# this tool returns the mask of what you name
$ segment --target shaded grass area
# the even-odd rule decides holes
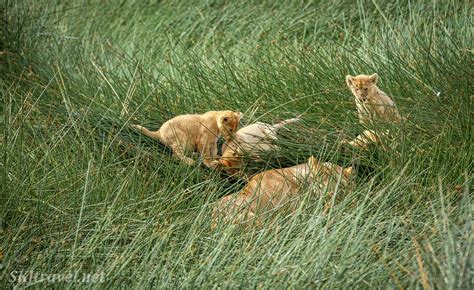
[[[248,1],[165,1],[153,4],[138,2],[108,3],[29,1],[3,2],[1,71],[3,103],[2,160],[1,255],[0,286],[27,286],[28,282],[10,282],[12,271],[105,273],[106,285],[174,287],[331,287],[408,287],[469,288],[472,283],[473,204],[472,199],[472,6],[468,1],[412,2],[352,1],[279,1],[259,3]],[[322,214],[327,197],[306,195],[300,209],[291,217],[281,217],[277,226],[243,233],[229,226],[210,231],[210,209],[218,197],[237,191],[245,182],[232,180],[201,166],[187,167],[171,157],[168,149],[130,130],[129,123],[139,123],[154,129],[172,116],[227,108],[244,112],[243,125],[256,121],[275,122],[304,113],[301,122],[280,132],[280,152],[258,165],[257,170],[303,163],[310,155],[342,165],[356,164],[361,168],[353,191],[337,195],[329,214]],[[368,151],[358,151],[339,145],[344,138],[354,137],[365,129],[358,122],[353,98],[344,80],[346,74],[379,73],[379,87],[393,97],[407,121],[398,127],[390,126],[386,152],[375,146]],[[58,283],[78,288],[84,284]]]

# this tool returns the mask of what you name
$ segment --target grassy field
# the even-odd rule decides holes
[[[0,223],[0,288],[57,286],[84,287],[121,286],[171,288],[281,288],[429,288],[456,289],[473,287],[474,206],[472,193],[473,149],[473,7],[471,1],[351,1],[281,1],[158,1],[146,4],[138,1],[2,1],[1,55],[2,127],[2,187]],[[332,208],[327,215],[322,214],[326,196],[307,196],[296,214],[278,219],[278,226],[245,232],[226,226],[210,230],[210,209],[219,197],[239,190],[244,185],[201,166],[187,167],[173,158],[167,148],[131,130],[130,123],[139,123],[154,129],[175,115],[225,109],[243,111],[242,126],[258,120],[275,122],[304,113],[303,120],[289,131],[282,130],[279,155],[269,157],[265,167],[282,167],[304,162],[310,155],[342,165],[359,164],[355,189],[334,199]],[[340,146],[340,141],[362,132],[353,98],[345,83],[345,75],[376,73],[380,75],[379,87],[394,98],[407,122],[391,129],[386,152],[375,146],[366,152]],[[97,283],[20,279],[20,273],[68,274],[73,273],[102,275]]]

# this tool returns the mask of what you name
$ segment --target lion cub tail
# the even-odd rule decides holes
[[[277,130],[283,127],[292,123],[294,123],[300,121],[300,117],[295,117],[297,118],[293,118],[282,121],[272,126],[274,130]]]
[[[159,140],[158,141],[162,138],[161,137],[159,130],[155,131],[151,131],[144,127],[140,125],[131,125],[131,126],[139,131],[145,135],[155,140]]]

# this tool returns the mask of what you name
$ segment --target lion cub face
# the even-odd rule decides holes
[[[225,135],[233,134],[237,131],[240,121],[242,114],[241,112],[225,111],[218,117],[217,124],[220,132],[224,134]]]
[[[360,101],[365,102],[375,95],[377,91],[376,87],[376,83],[378,79],[378,75],[376,74],[369,75],[371,76],[363,75],[354,76],[348,75],[346,77],[346,82],[348,86],[351,90],[355,97]]]
[[[219,161],[220,165],[224,168],[227,173],[231,175],[238,174],[241,169],[242,169],[242,165],[244,161],[244,157],[245,153],[240,149],[238,144],[231,140],[227,145],[222,148],[223,151],[221,159]]]

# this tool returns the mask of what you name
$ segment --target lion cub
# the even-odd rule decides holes
[[[347,74],[346,78],[346,82],[355,97],[359,118],[359,122],[362,124],[370,124],[375,121],[376,118],[391,122],[401,122],[401,117],[395,104],[390,97],[377,87],[376,84],[379,76],[376,73],[369,76],[365,75],[352,76]]]
[[[388,150],[385,146],[381,141],[381,137],[386,137],[389,133],[388,129],[384,132],[380,133],[376,133],[375,131],[371,130],[364,130],[363,133],[359,134],[356,138],[351,141],[343,141],[343,143],[348,144],[353,147],[363,150],[367,150],[369,145],[372,144],[381,144],[381,145],[384,150]]]
[[[321,163],[311,156],[307,163],[301,164],[287,168],[268,170],[253,176],[241,191],[221,198],[215,205],[212,212],[212,222],[211,227],[215,228],[219,222],[230,223],[242,225],[246,228],[253,224],[260,225],[265,213],[267,214],[284,211],[294,212],[297,208],[302,197],[302,190],[305,185],[313,186],[320,195],[327,192],[330,196],[335,189],[340,180],[340,187],[347,187],[351,182],[350,177],[352,173],[352,167],[344,168],[327,162]]]
[[[259,158],[259,152],[269,151],[278,149],[278,147],[272,143],[277,140],[277,131],[281,128],[289,124],[299,121],[299,118],[292,118],[273,125],[259,122],[246,126],[238,130],[233,138],[225,143],[222,148],[222,156],[216,164],[230,174],[234,174],[238,172],[243,162],[243,158],[247,154],[251,157],[257,159]]]
[[[212,161],[216,159],[217,155],[217,141],[220,135],[223,135],[226,140],[230,140],[232,135],[237,131],[242,114],[241,112],[225,111],[210,111],[203,114],[190,114],[177,116],[165,122],[158,131],[153,132],[142,126],[138,125],[131,125],[150,138],[160,141],[172,149],[174,155],[189,165],[195,164],[194,160],[186,156],[186,154],[195,151],[200,152],[203,158],[203,163],[210,168]]]

